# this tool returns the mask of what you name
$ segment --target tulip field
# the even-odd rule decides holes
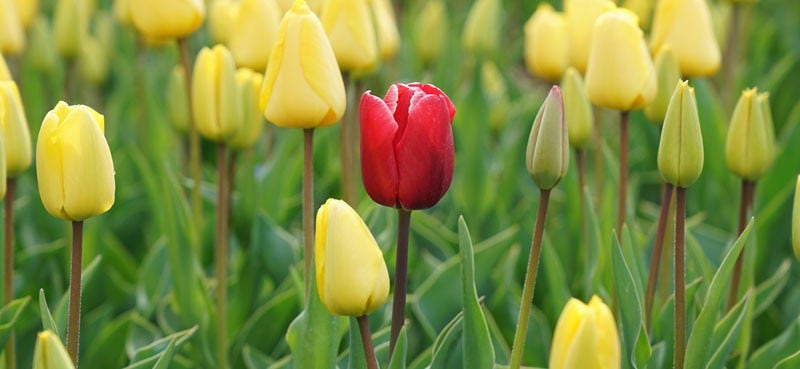
[[[767,0],[0,0],[0,194],[3,205],[2,302],[0,306],[0,369],[290,369],[523,369],[800,369],[800,1]]]

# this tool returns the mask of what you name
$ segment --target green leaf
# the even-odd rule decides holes
[[[744,321],[751,303],[752,297],[752,293],[747,293],[743,298],[716,326],[713,333],[711,346],[714,350],[712,355],[705,367],[707,369],[723,369],[729,356],[735,346]]]
[[[286,340],[292,352],[293,362],[293,367],[304,369],[330,369],[335,367],[339,340],[338,325],[338,318],[330,314],[322,303],[317,292],[315,270],[311,268],[309,279],[309,297],[305,308],[290,325],[286,336]]]
[[[462,359],[461,355],[457,352],[457,348],[461,342],[461,332],[463,328],[463,313],[458,313],[442,330],[434,342],[432,349],[432,354],[431,358],[430,369],[446,369],[460,367]]]
[[[244,362],[247,369],[261,369],[269,367],[270,365],[274,363],[274,360],[270,359],[267,355],[254,348],[250,346],[245,346],[242,352],[242,357]]]
[[[651,355],[649,341],[643,318],[641,294],[623,254],[618,238],[613,236],[612,261],[622,325],[623,357],[624,367],[637,368],[644,368]]]
[[[458,230],[461,261],[462,308],[464,313],[464,325],[462,334],[463,340],[463,362],[471,368],[493,368],[495,361],[495,355],[487,323],[479,302],[475,280],[475,271],[473,247],[468,228],[463,216],[459,216]]]
[[[164,369],[168,368],[171,361],[175,354],[175,351],[189,340],[194,333],[198,330],[198,326],[194,327],[157,340],[145,346],[138,348],[131,359],[132,363],[123,369],[142,369],[147,368],[160,369]]]
[[[403,326],[400,331],[397,340],[394,351],[389,363],[388,369],[406,369],[407,353],[407,341],[406,326]]]
[[[748,225],[726,255],[709,286],[705,301],[691,331],[686,347],[686,368],[701,368],[707,363],[711,354],[717,350],[711,346],[714,327],[719,310],[723,303],[728,292],[731,274],[735,262],[749,236],[752,226],[752,219]]]
[[[59,333],[58,326],[55,321],[49,308],[45,296],[44,289],[39,289],[39,303],[40,313],[44,330],[50,330],[63,341],[66,337],[62,337]]]
[[[753,318],[758,316],[774,303],[778,296],[779,296],[790,279],[788,274],[791,269],[792,261],[788,259],[785,259],[771,277],[757,286],[755,292],[755,307],[753,313]]]
[[[782,360],[792,355],[800,350],[800,318],[798,318],[782,333],[777,337],[763,345],[752,354],[750,359],[744,369],[754,369],[773,368]]]
[[[0,347],[4,346],[8,338],[13,331],[14,326],[22,310],[26,307],[30,300],[29,296],[11,301],[0,310]]]
[[[787,357],[779,362],[773,369],[795,369],[800,367],[800,350]]]

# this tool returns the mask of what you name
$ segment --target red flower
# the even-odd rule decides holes
[[[436,204],[446,192],[452,180],[454,160],[454,145],[451,125],[456,110],[450,100],[440,89],[428,83],[392,84],[383,100],[367,92],[362,95],[360,106],[361,149],[362,178],[367,192],[374,201],[382,205],[409,210],[429,208]]]

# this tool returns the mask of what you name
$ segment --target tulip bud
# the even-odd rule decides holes
[[[585,369],[590,368],[619,369],[621,364],[620,341],[615,321],[610,309],[603,302],[599,297],[593,296],[587,305],[573,297],[568,301],[558,320],[553,337],[549,362],[549,369]]]
[[[704,157],[703,143],[694,89],[689,86],[687,81],[679,81],[673,93],[669,103],[663,124],[657,158],[659,172],[666,182],[678,187],[686,188],[696,181],[702,172]]]
[[[800,260],[800,176],[798,176],[795,195],[794,200],[793,212],[792,217],[792,244],[794,253],[797,259]]]
[[[36,169],[40,196],[45,209],[53,216],[70,221],[78,221],[104,213],[113,205],[115,188],[113,163],[109,147],[104,136],[104,117],[90,107],[82,105],[69,106],[61,100],[44,118],[38,136],[36,148]]]
[[[56,49],[64,58],[72,59],[78,56],[82,43],[88,32],[88,15],[84,4],[82,3],[86,0],[61,0],[56,3],[54,19],[54,33]]]
[[[13,178],[30,167],[32,158],[31,147],[31,140],[26,117],[21,98],[16,83],[12,81],[4,81],[0,83],[0,122],[2,125],[3,136],[5,143],[5,158],[7,176]]]
[[[382,59],[387,60],[393,58],[396,54],[400,45],[400,37],[392,4],[389,0],[370,0],[370,7],[372,11],[373,20],[375,27],[378,48]]]
[[[202,25],[205,15],[205,6],[203,0],[136,0],[129,3],[131,17],[136,28],[147,37],[162,39],[187,37]]]
[[[321,22],[328,36],[340,68],[347,71],[367,71],[373,69],[376,65],[378,60],[375,34],[375,30],[368,5],[368,0],[327,0],[321,15]]]
[[[188,96],[186,88],[186,80],[184,68],[180,65],[176,65],[173,69],[168,83],[167,90],[168,110],[171,122],[178,131],[184,133],[188,132],[190,123],[190,113],[188,103]]]
[[[73,362],[59,338],[49,330],[38,333],[34,350],[32,369],[75,369]]]
[[[533,123],[526,150],[526,166],[535,184],[542,190],[550,190],[565,176],[569,162],[569,156],[568,135],[564,112],[564,103],[561,92],[558,86],[553,86],[536,116]]]
[[[734,110],[729,127],[726,144],[726,161],[731,171],[740,178],[747,180],[757,180],[768,168],[772,161],[774,148],[770,146],[770,141],[767,136],[768,132],[761,107],[756,97],[757,89],[753,88],[743,92]]]
[[[39,7],[39,0],[14,0],[18,16],[23,27],[27,29],[32,23],[36,17],[38,13]]]
[[[263,79],[262,75],[245,68],[240,68],[236,74],[237,85],[240,90],[242,109],[242,124],[229,143],[231,148],[236,149],[247,149],[252,147],[258,140],[262,131],[262,127],[264,123],[261,113],[258,108],[258,97]]]
[[[90,36],[85,37],[81,46],[81,52],[78,58],[78,64],[80,72],[86,81],[93,85],[100,85],[106,81],[109,67],[108,62],[109,58],[99,40]]]
[[[674,85],[681,79],[680,70],[677,59],[669,46],[665,46],[657,55],[655,61],[655,67],[657,75],[657,90],[655,98],[650,104],[645,107],[644,113],[650,121],[656,124],[661,125],[663,121],[671,96],[674,91]]]
[[[650,23],[653,7],[655,0],[627,0],[623,3],[622,7],[630,10],[638,16],[639,26],[643,29],[647,29]]]
[[[238,4],[230,0],[216,0],[211,3],[208,16],[209,18],[208,25],[211,38],[214,43],[226,43],[238,17],[239,8]],[[271,45],[274,38],[274,31],[273,37],[266,45]]]
[[[445,13],[445,6],[442,0],[428,0],[421,11],[415,24],[414,41],[414,49],[419,59],[424,63],[429,63],[437,59],[445,45],[445,40],[448,28],[448,18]]]
[[[593,26],[597,18],[604,13],[615,8],[614,3],[608,0],[564,0],[564,9],[568,28],[570,60],[570,64],[580,71],[581,73],[585,73],[592,43]]]
[[[265,70],[269,59],[271,48],[266,46],[274,43],[280,20],[279,9],[274,0],[243,0],[240,4],[234,23],[235,26],[230,29],[227,44],[235,61],[237,66],[245,67],[255,70]]]
[[[652,61],[643,39],[643,33],[637,24],[636,15],[626,9],[618,9],[604,13],[597,19],[592,36],[592,44],[586,72],[586,81],[587,93],[591,101],[598,106],[625,111],[638,109],[650,103],[656,95],[656,77]]]
[[[52,32],[50,25],[45,16],[41,15],[37,17],[30,29],[30,40],[29,53],[30,57],[27,59],[36,70],[51,75],[55,72],[58,61],[58,56],[55,49]]]
[[[716,73],[719,68],[721,59],[719,46],[715,38],[710,12],[705,0],[672,0],[670,1],[659,1],[655,13],[650,43],[652,51],[656,55],[665,45],[670,45],[675,53],[684,77],[695,76],[710,76]]]
[[[12,80],[12,77],[4,58],[3,57],[1,52],[0,54],[0,81],[3,81]]]
[[[310,10],[316,14],[320,14],[325,6],[326,0],[308,0],[306,2]],[[276,0],[280,8],[281,14],[284,14],[290,10],[295,0]]]
[[[280,24],[277,36],[265,74],[259,100],[259,107],[268,121],[281,127],[310,128],[332,125],[342,117],[346,107],[346,97],[342,77],[331,45],[319,20],[309,8],[303,0],[297,0],[292,8],[284,17]]]
[[[564,102],[565,116],[567,124],[569,140],[570,145],[576,148],[581,148],[589,141],[594,124],[594,117],[591,104],[586,94],[583,80],[577,70],[570,66],[567,70],[561,83],[561,88]]]
[[[217,45],[212,49],[205,47],[199,53],[195,61],[192,78],[191,105],[198,132],[207,139],[219,142],[226,142],[231,139],[241,125],[242,113],[240,98],[240,90],[237,86],[235,74],[236,70],[233,58],[228,50],[222,45]]]
[[[540,3],[537,9],[526,23],[524,28],[525,36],[525,48],[524,53],[526,65],[529,72],[550,81],[558,81],[569,64],[569,49],[566,19],[562,14],[553,10],[552,6],[546,3]]]
[[[434,206],[447,191],[452,180],[454,160],[454,150],[452,126],[455,108],[449,98],[438,88],[429,84],[392,84],[383,100],[367,92],[362,95],[359,110],[361,141],[361,155],[362,177],[366,191],[375,202],[387,206],[409,210],[424,209]]]
[[[383,255],[372,234],[358,214],[343,200],[328,199],[318,210],[316,218],[315,263],[317,290],[321,301],[332,314],[358,317],[366,315],[383,305],[388,298],[389,288],[389,277]]]
[[[470,10],[465,23],[462,38],[462,44],[465,50],[471,53],[487,55],[494,54],[498,47],[502,25],[501,20],[502,6],[498,0],[476,0],[473,4]]]
[[[771,109],[769,103],[769,92],[764,92],[757,95],[757,99],[762,111],[767,142],[767,149],[770,155],[766,165],[767,167],[771,166],[775,158],[777,152],[775,132],[774,129],[774,124]]]
[[[23,25],[17,13],[15,4],[13,0],[0,0],[0,52],[8,55],[13,54],[19,54],[25,49],[25,34]]]

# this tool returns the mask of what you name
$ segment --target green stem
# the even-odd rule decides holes
[[[358,118],[357,107],[355,103],[355,93],[358,83],[348,75],[344,75],[347,87],[347,111],[345,116],[341,123],[340,130],[340,153],[342,169],[341,184],[343,197],[345,201],[352,206],[356,206],[357,199],[356,178],[356,166],[355,159],[358,142],[357,134],[358,126]]]
[[[645,304],[645,310],[646,326],[649,330],[650,325],[654,299],[656,289],[663,251],[664,237],[673,189],[674,187],[668,183],[664,183],[663,188],[661,205],[661,209],[658,220],[657,227],[657,232],[654,240],[653,255],[652,253],[646,293]]]
[[[67,345],[67,350],[76,368],[78,367],[79,340],[80,332],[81,289],[82,253],[83,229],[83,221],[72,221],[72,237],[73,235],[71,254],[70,285],[68,312]]]
[[[395,288],[393,298],[393,302],[392,319],[390,337],[389,355],[390,359],[393,352],[400,332],[405,322],[405,307],[407,291],[408,248],[410,227],[411,211],[400,208],[398,211],[398,227],[396,257],[395,276]]]
[[[519,315],[511,355],[509,369],[519,369],[522,363],[522,358],[526,339],[528,323],[532,304],[541,251],[541,246],[543,234],[550,194],[550,190],[541,190],[539,205],[532,243],[524,283]]]
[[[739,30],[741,23],[742,4],[733,3],[731,6],[731,17],[728,25],[726,43],[726,47],[724,51],[723,68],[721,75],[724,79],[723,84],[725,91],[732,91],[736,90],[735,85],[736,71],[738,59],[739,47]],[[726,93],[731,98],[725,99],[728,101],[733,101],[734,93]]]
[[[306,303],[308,303],[309,294],[310,272],[312,258],[314,249],[314,222],[313,213],[314,209],[313,198],[313,138],[314,128],[309,129],[304,129],[304,145],[303,149],[304,155],[302,201],[302,218],[304,234],[304,275]]]
[[[621,235],[626,216],[627,185],[628,167],[628,130],[629,112],[626,111],[621,112],[620,127],[620,155],[618,203],[617,226],[617,234]]]
[[[363,315],[357,318],[358,323],[367,366],[368,369],[379,369],[374,350],[369,324],[369,322],[366,315]]]
[[[228,183],[228,171],[226,167],[226,159],[227,149],[225,143],[219,143],[217,152],[218,176],[217,211],[217,239],[215,252],[217,288],[216,317],[217,368],[224,369],[228,368],[227,323],[227,313],[228,285],[227,281],[228,271],[228,221],[227,216],[229,212],[228,207],[229,194]]]
[[[595,184],[594,182],[596,200],[595,207],[600,208],[603,197],[604,174],[605,175],[603,160],[603,142],[602,129],[603,122],[599,107],[594,107],[593,112],[595,126],[593,130],[594,169]]]
[[[675,222],[676,226],[675,235],[675,321],[674,331],[674,369],[683,369],[685,352],[686,338],[685,330],[686,326],[685,277],[685,254],[684,249],[685,235],[685,193],[686,189],[681,187],[676,187],[676,213]]]
[[[4,208],[5,214],[4,231],[5,229],[4,250],[4,306],[8,305],[13,298],[14,293],[13,288],[14,241],[13,226],[13,204],[15,193],[16,182],[15,178],[7,178],[6,183],[6,191]],[[15,344],[15,337],[13,327],[11,327],[11,331],[6,344],[6,368],[11,369],[16,369]]]
[[[749,210],[752,206],[755,188],[755,182],[744,179],[743,178],[741,186],[741,193],[737,235],[741,235],[746,226],[747,220],[747,215]],[[744,248],[736,260],[736,261],[733,271],[732,280],[727,301],[727,309],[730,310],[736,303],[738,295],[745,254]]]
[[[199,249],[202,244],[202,235],[203,223],[201,195],[201,157],[200,136],[196,126],[192,112],[192,101],[191,97],[192,85],[192,80],[191,65],[188,50],[187,38],[179,38],[178,43],[181,61],[182,61],[185,77],[189,111],[189,163],[193,186],[191,192],[192,214],[196,232],[196,248],[195,252],[199,255]]]

